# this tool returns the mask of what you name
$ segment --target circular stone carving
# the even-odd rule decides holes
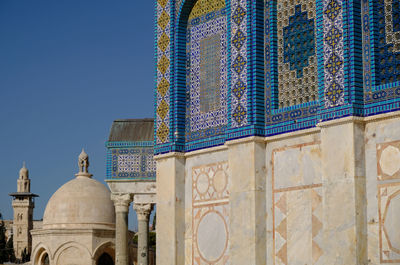
[[[400,224],[400,192],[396,192],[396,193],[390,196],[391,197],[388,206],[384,215],[384,227],[388,241],[390,241],[391,249],[397,253],[400,254],[400,231],[398,228]]]
[[[196,188],[199,193],[202,194],[206,193],[209,187],[209,179],[207,174],[203,173],[202,173],[197,177],[196,184]]]
[[[380,165],[383,172],[388,175],[391,176],[397,172],[400,168],[400,150],[392,146],[388,146],[382,151],[380,161]]]
[[[227,177],[223,170],[218,170],[215,174],[213,180],[214,189],[218,192],[223,192],[221,191],[225,190],[227,183]]]
[[[226,224],[223,217],[219,213],[212,211],[210,211],[203,216],[198,226],[197,233],[197,243],[198,249],[202,258],[209,262],[214,262],[220,259],[224,253],[227,246],[227,238],[228,240]]]

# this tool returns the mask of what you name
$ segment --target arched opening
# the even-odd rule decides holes
[[[181,111],[176,113],[177,131],[184,129],[184,133],[178,132],[178,137],[185,136],[181,141],[190,142],[223,134],[227,123],[228,60],[228,34],[227,27],[228,21],[225,0],[187,0],[182,7],[178,23],[176,42],[176,81],[177,97],[182,97],[181,101],[178,99],[174,102],[184,102],[186,110],[184,118]],[[182,109],[183,105],[176,108]]]
[[[41,260],[40,265],[47,265],[51,264],[49,262],[49,257],[46,251],[42,256]]]
[[[107,253],[104,253],[98,258],[97,263],[96,265],[114,265],[114,262],[111,256]]]

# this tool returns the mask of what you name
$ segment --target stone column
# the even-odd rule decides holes
[[[319,264],[332,264],[361,265],[368,264],[366,229],[367,224],[366,217],[366,199],[365,195],[366,189],[365,173],[364,142],[364,125],[359,118],[353,117],[349,117],[338,120],[328,121],[320,124],[321,130],[321,145],[323,173],[323,196],[322,201],[324,209],[323,214],[323,224],[324,238],[322,247],[324,254],[321,258]]]
[[[266,223],[265,219],[266,213],[266,186],[265,181],[266,177],[265,160],[265,147],[264,138],[260,137],[250,137],[248,138],[227,142],[229,159],[229,169],[231,177],[230,200],[230,261],[232,265],[241,264],[266,265]]]
[[[138,221],[138,250],[137,248],[138,265],[148,265],[148,247],[149,217],[152,210],[152,206],[150,203],[146,204],[137,204],[135,203],[133,207],[136,212]]]
[[[128,218],[129,206],[132,201],[132,194],[118,194],[112,193],[111,198],[114,202],[115,209],[116,215],[116,237],[115,239],[116,265],[128,265],[129,261],[128,240]]]
[[[180,265],[185,264],[184,238],[185,226],[184,197],[185,193],[184,181],[185,169],[185,159],[182,153],[168,153],[170,154],[160,155],[155,157],[157,161],[157,229],[156,243],[157,245],[156,252],[156,264],[169,265]]]

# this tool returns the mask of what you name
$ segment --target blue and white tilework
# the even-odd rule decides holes
[[[156,51],[157,61],[156,80],[157,84],[156,91],[156,121],[155,119],[156,143],[159,144],[165,143],[169,141],[170,122],[169,124],[170,116],[170,77],[171,73],[170,64],[171,60],[170,55],[171,54],[170,47],[170,38],[171,26],[170,9],[171,9],[169,0],[158,0],[156,6],[157,17],[156,30]]]
[[[176,0],[175,3],[175,10],[177,16],[179,13],[180,8],[182,4],[183,0]]]
[[[231,127],[235,128],[247,125],[247,116],[248,112],[247,99],[247,89],[248,85],[247,76],[247,65],[248,61],[247,54],[247,9],[247,0],[232,0],[231,5],[231,78]]]
[[[376,86],[383,85],[400,81],[400,0],[377,0],[375,3],[376,10],[374,14],[376,18],[375,28],[377,40],[375,40],[376,50]]]
[[[191,141],[202,138],[214,136],[223,133],[227,122],[227,22],[225,8],[211,12],[203,16],[194,18],[188,22],[187,37],[187,92],[186,129],[186,141]]]
[[[364,91],[368,93],[371,91],[372,87],[371,60],[371,53],[372,55],[371,46],[371,35],[370,28],[371,30],[370,20],[370,16],[369,12],[370,12],[369,0],[362,0],[362,11],[361,18],[362,16],[363,46],[363,58],[364,62],[363,67],[363,73]],[[367,101],[368,94],[367,95],[366,99]]]
[[[305,0],[278,0],[277,5],[277,16],[278,20],[277,25],[278,51],[278,75],[279,107],[282,108],[317,100],[318,95],[316,43],[316,10],[315,1]]]
[[[400,52],[400,0],[384,0],[384,5],[382,8],[385,12],[385,23],[386,39],[386,43],[390,45],[390,44],[394,45],[391,47],[393,47],[392,51],[395,53]]]
[[[323,10],[324,24],[323,28],[324,56],[324,106],[327,108],[342,105],[344,104],[344,57],[343,34],[343,19],[342,0],[323,0]]]
[[[154,153],[153,148],[139,147],[133,148],[115,148],[111,149],[111,178],[131,178],[135,179],[140,178],[155,178],[156,170],[156,163],[153,157]]]

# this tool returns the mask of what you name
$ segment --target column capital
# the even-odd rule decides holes
[[[133,208],[136,212],[138,220],[148,221],[150,213],[151,213],[152,209],[153,209],[152,204],[148,203],[135,203],[133,206]]]
[[[133,199],[131,194],[127,193],[112,193],[111,195],[111,199],[114,203],[116,213],[117,212],[128,212],[129,210],[129,206]]]

